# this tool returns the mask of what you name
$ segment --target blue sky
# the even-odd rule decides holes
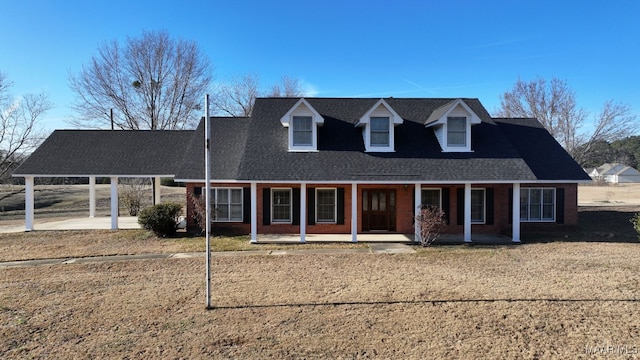
[[[167,30],[172,36],[195,40],[214,66],[214,79],[252,72],[259,74],[264,87],[276,82],[283,75],[300,78],[310,95],[326,97],[477,97],[491,113],[499,106],[499,96],[512,87],[518,77],[527,80],[556,77],[566,80],[575,91],[579,105],[595,114],[606,100],[611,99],[631,104],[634,113],[640,115],[640,29],[637,23],[640,16],[640,1],[624,0],[594,1],[528,0],[494,1],[323,0],[319,1],[163,1],[99,0],[67,1],[3,0],[0,15],[0,68],[14,83],[13,94],[44,91],[56,105],[41,122],[46,129],[71,128],[62,120],[72,115],[69,107],[75,95],[68,88],[67,74],[78,72],[90,59],[101,42],[140,36],[143,30]]]

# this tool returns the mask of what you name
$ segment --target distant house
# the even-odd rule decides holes
[[[621,183],[640,183],[640,172],[632,167],[616,163],[606,163],[601,166],[593,169],[589,172],[589,176],[596,181],[603,181],[614,184]]]
[[[413,219],[419,204],[439,206],[446,214],[446,233],[458,234],[466,241],[472,241],[473,234],[505,234],[520,242],[521,231],[574,229],[577,224],[577,183],[589,181],[589,177],[535,119],[492,118],[477,99],[383,98],[258,98],[252,116],[245,118],[213,117],[209,119],[211,128],[211,200],[215,210],[214,227],[251,235],[252,241],[260,241],[260,235],[295,234],[304,242],[309,234],[345,234],[353,242],[368,234],[417,234],[419,229]],[[167,175],[187,184],[187,194],[202,194],[204,183],[204,121],[190,135],[185,132],[175,138],[152,139],[159,132],[148,132],[149,139],[134,140],[124,131],[105,131],[105,138],[117,137],[96,147],[87,142],[82,131],[55,132],[14,174],[31,180],[36,176],[56,176],[58,168],[65,168],[64,175],[101,176]],[[126,164],[117,173],[95,162],[113,163],[109,152],[117,153]],[[50,142],[62,147],[85,149],[73,153],[75,157],[51,154]],[[127,146],[133,152],[136,146],[142,146],[130,160],[122,151]],[[191,226],[193,209],[188,201],[187,214]],[[138,141],[147,141],[158,149],[145,148]],[[155,167],[144,167],[146,156],[153,163]],[[85,163],[96,164],[95,168],[78,168]],[[158,153],[167,158],[157,162]]]

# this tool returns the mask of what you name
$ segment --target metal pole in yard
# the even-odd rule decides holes
[[[210,207],[210,130],[209,107],[209,94],[205,94],[205,117],[204,121],[205,143],[205,197],[205,206],[206,218],[205,222],[206,244],[206,305],[207,309],[211,309],[211,264],[210,241],[211,208]]]

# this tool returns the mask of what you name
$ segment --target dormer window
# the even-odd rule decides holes
[[[390,128],[389,117],[371,117],[370,122],[370,143],[372,147],[389,147],[390,141],[389,142]]]
[[[434,110],[427,120],[425,126],[433,129],[435,135],[441,147],[443,152],[473,152],[471,144],[471,133],[472,125],[481,123],[480,119],[462,99],[456,99]]]
[[[394,127],[403,123],[403,119],[392,109],[384,99],[381,99],[362,116],[356,124],[356,127],[361,127],[363,139],[365,147],[365,151],[370,152],[391,152],[395,151],[394,134]]]
[[[292,142],[294,147],[301,146],[313,146],[313,122],[311,116],[293,116],[292,123],[293,121],[292,132]]]
[[[324,121],[323,117],[302,97],[280,120],[281,124],[288,130],[288,150],[294,152],[313,152],[318,150],[317,146],[318,142],[318,127],[323,125]]]
[[[447,117],[447,145],[450,147],[466,147],[466,138],[467,130],[466,117]]]

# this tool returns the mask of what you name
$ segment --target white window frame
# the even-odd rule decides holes
[[[425,204],[424,203],[425,198],[424,193],[426,191],[437,191],[438,193],[438,200],[439,204],[437,205],[441,210],[442,208],[442,189],[440,188],[421,188],[421,202],[423,202],[419,205],[427,205]]]
[[[384,152],[394,152],[395,150],[394,132],[395,126],[403,123],[403,119],[390,107],[384,99],[381,99],[373,105],[358,121],[354,126],[363,128],[362,132],[363,140],[365,148],[365,152],[375,152],[379,153]],[[383,118],[389,118],[388,139],[388,145],[371,145],[371,118]]]
[[[337,188],[316,188],[315,191],[315,222],[319,224],[333,224],[337,223]],[[333,191],[333,219],[331,220],[319,219],[319,207],[320,205],[318,199],[318,191],[327,191],[329,190]]]
[[[455,148],[466,149],[468,146],[468,133],[469,131],[468,120],[466,116],[448,116],[447,119],[446,139],[447,143],[447,147],[451,148]],[[451,144],[449,140],[449,134],[461,134],[463,131],[456,130],[454,131],[450,129],[450,121],[454,120],[459,121],[464,119],[464,143],[460,144]]]
[[[368,128],[369,132],[369,141],[370,147],[374,149],[377,148],[381,148],[385,149],[391,146],[392,125],[390,124],[391,120],[390,116],[371,116],[369,120],[369,124]],[[374,133],[384,133],[380,131],[373,131],[373,124],[374,120],[380,120],[385,121],[382,119],[386,119],[386,123],[387,127],[386,132],[387,137],[386,138],[386,144],[374,144],[372,140]]]
[[[288,145],[288,152],[318,152],[318,128],[324,124],[324,119],[309,103],[306,99],[302,98],[280,119],[281,124],[287,129]],[[294,145],[293,138],[293,119],[298,116],[303,117],[311,117],[312,121],[312,125],[311,129],[312,135],[312,143],[304,145]]]
[[[292,115],[291,122],[291,140],[292,148],[306,148],[314,146],[314,136],[315,134],[314,129],[315,125],[313,120],[313,116],[309,115]],[[297,131],[299,132],[310,133],[310,143],[298,144],[295,143],[295,135],[296,131],[295,129],[297,120],[304,120],[302,119],[310,121],[310,129],[301,131]]]
[[[471,214],[471,219],[470,219],[472,224],[485,224],[486,222],[486,189],[484,188],[472,188],[471,191],[471,208],[472,208],[470,212]],[[474,220],[473,217],[473,192],[477,192],[479,191],[483,192],[482,193],[482,220]]]
[[[244,208],[244,192],[242,188],[234,187],[215,187],[210,190],[215,195],[211,197],[213,201],[211,205],[212,205],[215,212],[215,216],[212,222],[243,222]],[[228,219],[220,219],[218,215],[218,209],[222,206],[227,206]],[[240,218],[232,218],[232,205],[240,205]],[[240,203],[233,203],[232,200],[232,194],[231,194],[233,190],[240,191]],[[224,204],[219,204],[219,193],[223,191],[227,192],[227,196],[228,202]]]
[[[293,220],[293,207],[292,188],[272,188],[271,191],[271,223],[278,224],[291,224]],[[289,194],[289,207],[288,211],[289,215],[289,219],[287,220],[278,219],[274,219],[275,210],[274,193],[279,191],[283,191],[281,192],[287,191]]]
[[[556,188],[548,187],[524,187],[520,189],[520,222],[544,222],[551,223],[556,221],[557,205],[556,192]],[[531,219],[531,210],[530,212],[531,204],[531,191],[540,191],[540,197],[541,201],[539,205],[540,207],[540,219]],[[544,218],[544,192],[545,190],[549,191],[550,189],[552,192],[552,200],[553,214],[552,218]],[[526,205],[526,210],[527,216],[525,217],[522,216],[522,207]],[[526,194],[527,192],[526,200],[521,196],[526,190]]]

